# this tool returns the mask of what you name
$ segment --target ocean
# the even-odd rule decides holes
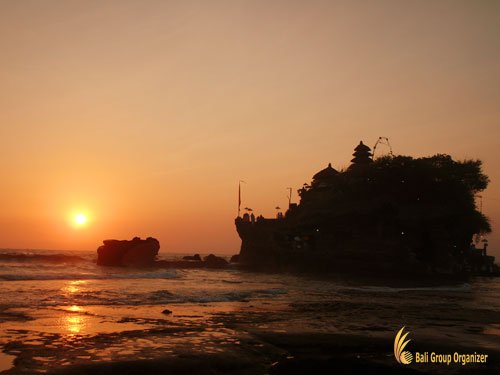
[[[318,373],[334,368],[382,369],[387,372],[402,369],[394,356],[393,344],[396,333],[403,327],[410,332],[409,350],[488,353],[490,361],[479,364],[409,364],[413,371],[425,373],[469,372],[498,373],[500,342],[500,278],[476,278],[467,283],[421,287],[367,284],[358,280],[334,278],[323,279],[304,275],[258,273],[237,269],[141,269],[100,267],[95,264],[96,252],[9,250],[0,250],[0,374],[55,373],[157,373],[236,374],[307,373],[312,367]],[[163,259],[179,259],[182,255],[174,254]]]

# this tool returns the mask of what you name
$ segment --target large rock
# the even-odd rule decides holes
[[[136,266],[141,267],[153,265],[160,248],[159,240],[149,237],[145,240],[141,240],[138,236],[130,240],[103,240],[104,245],[99,247],[97,251],[98,255],[97,264],[105,266]]]
[[[204,258],[204,266],[208,268],[226,268],[228,265],[228,263],[224,258],[216,256],[214,254],[210,254]]]

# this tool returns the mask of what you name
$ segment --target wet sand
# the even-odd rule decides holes
[[[497,279],[478,278],[469,284],[447,285],[435,287],[399,287],[314,279],[289,275],[258,274],[226,270],[193,270],[176,273],[164,272],[152,275],[144,272],[127,274],[111,279],[63,280],[32,280],[10,281],[0,284],[0,291],[4,297],[0,302],[0,362],[2,374],[132,374],[157,373],[184,374],[307,374],[368,372],[449,373],[500,373],[500,284]],[[410,333],[409,351],[434,351],[442,353],[469,353],[474,351],[490,355],[487,363],[471,365],[418,364],[402,365],[394,359],[393,346],[395,334],[404,325]],[[162,313],[167,308],[171,314]]]
[[[118,307],[100,306],[75,309],[67,306],[53,309],[40,309],[35,312],[12,309],[11,314],[17,318],[2,324],[7,337],[2,337],[5,353],[15,359],[13,368],[3,373],[10,374],[51,373],[56,374],[141,374],[146,373],[197,374],[267,374],[348,373],[355,371],[381,371],[388,373],[404,371],[410,373],[498,373],[500,369],[500,339],[496,331],[499,314],[493,312],[457,311],[454,318],[462,323],[451,323],[448,317],[432,316],[435,326],[416,329],[412,332],[413,350],[434,351],[443,353],[485,351],[489,356],[488,364],[470,365],[399,365],[393,356],[394,325],[378,326],[370,315],[390,314],[391,309],[379,310],[367,304],[363,306],[346,305],[324,302],[290,303],[282,301],[244,301],[240,302],[200,304],[174,304],[167,306],[173,313],[169,315],[162,314],[163,306]],[[427,320],[425,311],[416,311],[410,307],[393,311],[392,315],[402,315],[415,322],[411,314],[420,315],[421,319]],[[341,320],[351,318],[351,334]],[[363,324],[367,327],[363,336],[359,334]],[[467,320],[474,320],[475,326],[467,326]]]

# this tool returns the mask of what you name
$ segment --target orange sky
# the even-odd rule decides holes
[[[347,166],[353,148],[361,139],[371,146],[380,135],[389,137],[396,153],[420,156],[446,152],[457,158],[481,158],[492,181],[484,195],[484,210],[497,230],[500,213],[500,171],[497,165],[500,149],[500,1],[293,1],[289,0],[165,1],[65,1],[7,0],[0,3],[0,162],[2,177],[0,192],[0,248],[96,249],[103,238],[158,237],[164,251],[239,252],[239,241],[234,228],[238,179],[245,180],[242,203],[267,216],[274,214],[275,205],[285,206],[288,185],[297,189],[331,161],[336,168]],[[78,210],[89,212],[89,225],[75,230],[67,216]],[[492,250],[500,245],[500,234],[490,236]]]

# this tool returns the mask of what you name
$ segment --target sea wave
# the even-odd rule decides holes
[[[198,303],[219,302],[228,302],[245,301],[254,298],[267,298],[285,294],[289,291],[282,289],[270,288],[272,289],[245,290],[233,291],[217,294],[208,294],[196,296],[183,296],[179,298],[177,302],[194,302]]]
[[[350,286],[342,286],[338,288],[342,290],[367,292],[371,293],[373,292],[388,293],[392,293],[414,291],[435,291],[454,292],[467,291],[471,289],[471,285],[467,283],[463,283],[463,284],[443,286],[416,287],[401,287],[373,286],[362,286],[358,287]]]
[[[56,254],[45,254],[25,253],[21,253],[17,252],[15,253],[0,253],[0,261],[7,262],[40,262],[61,263],[65,263],[86,262],[87,260],[79,256],[74,255]]]
[[[0,274],[0,280],[5,281],[17,281],[42,280],[46,281],[53,280],[95,280],[118,279],[171,279],[180,277],[178,272],[174,270],[168,270],[170,271],[135,273],[97,274],[76,273],[54,274]]]
[[[260,289],[255,292],[259,294],[270,295],[277,295],[286,294],[289,292],[285,289],[277,288],[271,288],[267,289]]]
[[[42,299],[38,303],[42,306],[46,307],[53,306],[69,306],[74,305],[85,306],[89,305],[114,306],[121,306],[128,305],[132,306],[149,305],[157,305],[180,304],[192,303],[199,304],[233,302],[247,302],[258,299],[270,299],[279,298],[279,294],[265,293],[261,290],[222,291],[206,290],[187,291],[159,290],[141,293],[133,292],[128,292],[123,290],[103,289],[99,290],[93,289],[88,290],[82,290],[77,292],[63,293],[59,290],[53,290],[46,292]],[[31,305],[30,300],[26,304]]]

